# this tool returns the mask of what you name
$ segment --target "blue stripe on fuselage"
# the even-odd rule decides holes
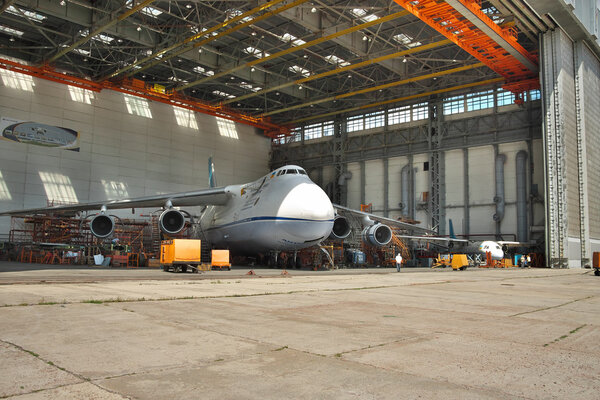
[[[293,221],[312,222],[316,222],[320,223],[325,222],[333,222],[333,219],[325,220],[317,220],[297,218],[284,217],[268,216],[264,216],[260,217],[256,217],[248,218],[238,221],[233,222],[218,226],[212,227],[205,230],[207,231],[227,227],[239,224],[257,221],[271,220],[278,221]]]

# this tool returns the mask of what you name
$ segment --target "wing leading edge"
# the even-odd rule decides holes
[[[367,217],[375,221],[377,221],[391,225],[413,232],[420,232],[426,234],[431,234],[436,235],[437,233],[435,231],[410,224],[392,219],[391,218],[383,217],[357,210],[334,204],[334,209],[360,216]]]
[[[103,206],[107,209],[146,208],[151,207],[163,207],[170,201],[173,206],[192,206],[215,205],[224,205],[230,198],[233,192],[227,187],[220,187],[193,191],[140,197],[134,198],[85,203],[81,204],[66,205],[0,212],[0,216],[38,214],[48,214],[53,213],[64,214],[75,213],[80,211],[95,210],[100,210]]]

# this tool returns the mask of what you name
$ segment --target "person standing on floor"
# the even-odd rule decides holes
[[[396,260],[396,264],[397,272],[400,272],[401,269],[402,257],[400,253],[398,253],[395,259]]]

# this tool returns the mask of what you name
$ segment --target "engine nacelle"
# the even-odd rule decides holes
[[[159,226],[162,232],[169,234],[175,234],[180,232],[184,228],[185,224],[185,217],[182,212],[174,209],[169,209],[162,212],[159,218]]]
[[[344,239],[348,237],[352,231],[350,224],[346,218],[342,216],[335,216],[334,222],[332,230],[329,236],[329,239],[338,240]]]
[[[362,237],[363,241],[369,244],[377,247],[386,245],[391,241],[392,237],[392,230],[386,225],[379,223],[366,227],[362,232]]]
[[[105,214],[99,214],[90,219],[90,230],[92,234],[96,237],[101,238],[105,238],[109,236],[113,233],[115,225],[113,218]]]

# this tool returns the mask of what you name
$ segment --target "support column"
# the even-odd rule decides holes
[[[430,193],[428,203],[428,209],[431,219],[431,229],[436,231],[440,234],[445,234],[445,204],[444,153],[441,149],[442,140],[444,135],[443,112],[443,105],[441,100],[435,99],[430,101],[429,110],[428,137]]]
[[[546,255],[547,265],[554,268],[568,268],[568,228],[569,220],[567,214],[567,194],[565,140],[565,95],[568,85],[573,84],[565,73],[563,64],[566,60],[562,52],[564,48],[563,43],[568,40],[560,30],[556,30],[544,34],[541,41],[542,59],[542,103],[544,114],[544,156],[546,187]]]
[[[470,211],[469,178],[469,155],[468,148],[464,148],[463,151],[463,201],[464,204],[463,209],[463,220],[464,230],[463,234],[468,236],[470,233]]]
[[[384,210],[384,217],[389,217],[389,160],[387,157],[383,159],[383,181],[384,189],[383,187],[384,202],[383,206]]]
[[[588,182],[586,132],[586,103],[584,94],[586,90],[585,84],[583,76],[586,67],[584,59],[584,44],[581,42],[575,44],[574,64],[575,68],[575,94],[577,106],[576,108],[577,128],[578,177],[579,197],[580,237],[581,241],[581,266],[590,268],[591,248],[590,231],[589,227],[590,221],[588,202]]]
[[[365,187],[366,185],[366,171],[365,162],[366,161],[362,160],[359,162],[360,172],[360,199],[361,205],[366,203],[366,199]]]

